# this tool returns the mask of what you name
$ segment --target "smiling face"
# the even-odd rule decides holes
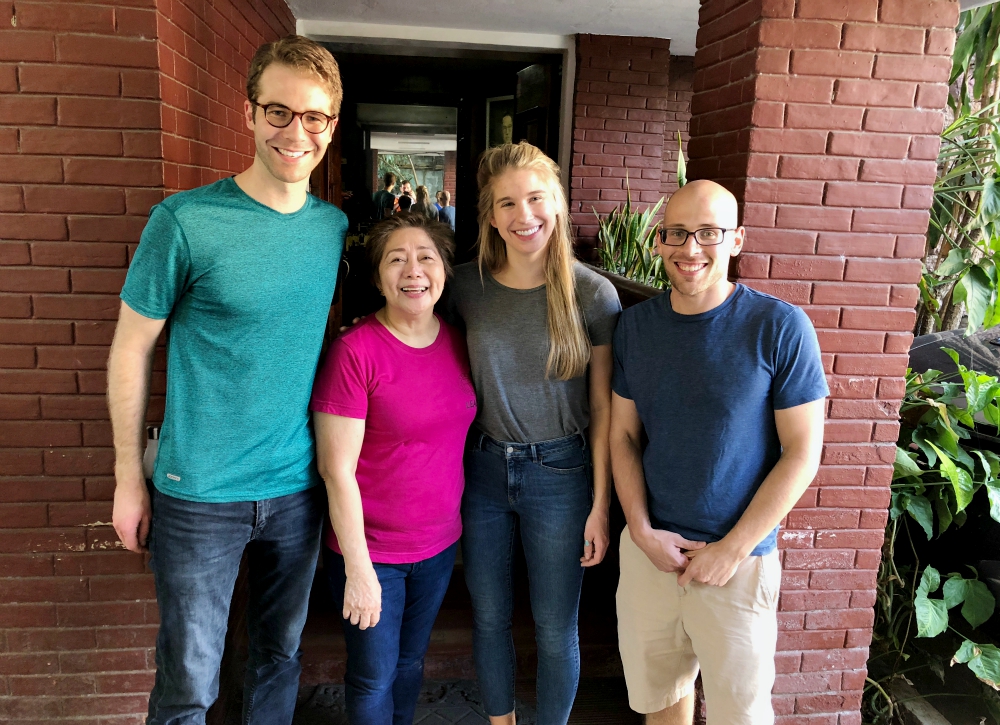
[[[671,303],[675,311],[684,314],[694,314],[710,310],[725,300],[733,287],[727,277],[729,260],[741,251],[745,233],[743,228],[737,226],[738,208],[735,198],[723,187],[711,181],[695,181],[683,187],[670,198],[665,210],[663,227],[693,231],[710,227],[726,229],[722,243],[712,246],[700,246],[691,234],[683,246],[669,246],[657,241],[657,251],[662,259],[665,271],[672,284]]]
[[[496,228],[506,244],[508,255],[517,254],[531,258],[544,252],[558,219],[555,198],[544,176],[531,169],[512,169],[501,174],[493,184],[493,200],[491,225]]]
[[[395,313],[411,317],[433,314],[433,307],[440,297],[446,280],[446,271],[440,252],[426,232],[417,228],[403,228],[392,233],[387,242],[379,268],[379,287],[388,305]]]
[[[257,158],[272,178],[287,185],[304,182],[321,160],[331,139],[336,123],[335,119],[323,133],[313,134],[304,130],[299,116],[284,128],[275,128],[264,118],[263,105],[280,104],[294,112],[317,111],[332,116],[332,101],[326,89],[316,77],[278,63],[272,63],[261,74],[256,108],[249,100],[245,102],[245,116],[247,127],[253,131]]]

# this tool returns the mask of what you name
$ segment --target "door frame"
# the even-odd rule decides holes
[[[378,53],[380,45],[405,45],[423,49],[438,49],[446,51],[479,50],[558,53],[562,55],[561,101],[559,129],[558,163],[561,170],[562,181],[568,196],[569,191],[576,68],[576,35],[569,35],[461,29],[440,27],[412,26],[320,20],[298,19],[296,25],[296,33],[317,41],[349,43],[371,47],[368,52]]]

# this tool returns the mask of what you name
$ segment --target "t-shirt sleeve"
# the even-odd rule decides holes
[[[597,346],[612,344],[614,332],[622,309],[617,291],[610,281],[602,277],[596,281],[588,300],[583,301],[588,333],[592,345]]]
[[[613,334],[612,350],[613,354],[613,365],[612,390],[622,398],[632,399],[627,383],[624,364],[626,353],[625,335],[624,328],[625,327],[624,320],[619,319]]]
[[[131,308],[142,316],[153,319],[166,319],[189,284],[192,266],[188,244],[182,229],[173,213],[161,205],[156,205],[152,210],[129,268],[120,297]]]
[[[369,375],[361,357],[355,349],[342,338],[338,338],[331,345],[326,358],[315,381],[309,409],[319,412],[351,418],[362,419],[367,418],[369,393]]]
[[[830,394],[823,368],[820,349],[813,325],[804,311],[797,307],[780,323],[773,353],[775,364],[773,383],[773,407],[777,410],[787,409],[823,398]]]

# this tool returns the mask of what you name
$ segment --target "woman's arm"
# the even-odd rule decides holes
[[[347,581],[344,594],[343,617],[362,630],[379,622],[381,607],[381,588],[370,557],[365,537],[362,503],[356,476],[356,470],[365,432],[365,420],[314,412],[313,416],[317,445],[317,463],[328,493],[330,516],[345,563]]]
[[[585,528],[585,540],[592,543],[585,547],[581,562],[583,566],[592,566],[602,562],[609,544],[608,515],[610,499],[611,466],[610,449],[612,352],[611,345],[593,346],[589,371],[590,439],[594,477],[594,503]]]

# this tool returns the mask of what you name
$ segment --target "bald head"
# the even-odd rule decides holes
[[[672,195],[666,205],[664,215],[664,226],[677,226],[692,230],[707,227],[715,227],[734,229],[738,226],[738,205],[735,196],[726,188],[716,182],[708,180],[696,180],[688,183]]]

